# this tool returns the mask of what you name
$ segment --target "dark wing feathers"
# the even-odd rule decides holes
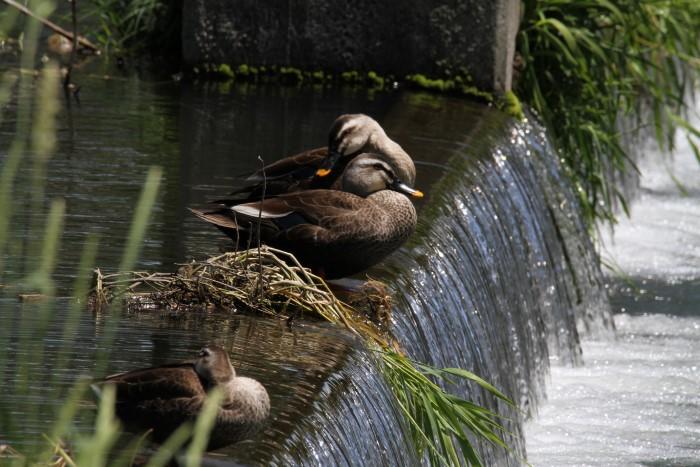
[[[103,380],[101,384],[115,384],[117,392],[117,401],[122,402],[137,401],[160,398],[191,397],[201,395],[205,393],[203,386],[191,363],[180,364],[132,371],[109,376]]]
[[[230,193],[234,198],[217,200],[211,203],[230,206],[248,201],[255,201],[263,199],[263,190],[266,198],[277,195],[311,189],[339,189],[340,177],[351,158],[344,158],[336,162],[331,174],[324,177],[317,177],[316,172],[329,155],[326,146],[306,151],[296,155],[285,158],[270,164],[252,174],[246,178],[247,184]]]
[[[320,166],[321,162],[327,157],[328,153],[327,147],[322,147],[302,152],[296,155],[287,157],[267,165],[254,173],[247,179],[252,182],[259,182],[263,180],[263,170],[265,177],[269,180],[284,177],[305,178],[309,176],[313,176],[315,172]]]

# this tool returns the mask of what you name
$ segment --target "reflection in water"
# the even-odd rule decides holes
[[[174,263],[217,252],[228,241],[187,213],[186,208],[226,193],[238,174],[256,170],[258,154],[267,162],[303,149],[325,145],[329,123],[340,113],[364,112],[373,115],[419,164],[416,185],[427,190],[427,199],[419,203],[419,229],[410,242],[369,274],[383,278],[396,293],[395,325],[400,342],[413,357],[439,365],[464,367],[494,382],[526,410],[535,408],[551,356],[575,363],[580,358],[575,318],[604,324],[606,307],[583,227],[573,208],[575,202],[540,127],[513,123],[496,111],[460,100],[420,94],[390,92],[373,95],[351,90],[207,85],[151,84],[136,80],[102,81],[83,79],[82,105],[61,116],[58,149],[48,167],[46,195],[66,198],[67,213],[57,278],[62,295],[69,292],[81,248],[89,231],[100,234],[99,265],[109,271],[117,266],[135,203],[148,166],[156,164],[164,167],[163,187],[152,218],[139,267],[163,271],[175,269]],[[213,458],[245,463],[300,464],[415,465],[407,430],[371,355],[348,334],[326,324],[304,321],[289,328],[281,321],[220,313],[171,313],[125,314],[119,322],[109,373],[185,359],[205,343],[214,342],[227,348],[237,369],[268,387],[272,408],[269,426],[255,438],[218,451]],[[52,320],[42,320],[40,305],[21,305],[9,297],[0,306],[0,321],[14,324],[0,328],[0,344],[7,340],[10,358],[4,381],[18,380],[12,361],[29,361],[29,392],[12,390],[0,402],[0,441],[22,446],[38,438],[59,398],[45,386],[48,377],[63,392],[79,374],[91,374],[105,321],[119,317],[82,315],[75,335],[70,337],[70,363],[54,369],[55,352],[64,342],[59,328],[68,311],[68,300],[56,301]],[[33,246],[42,233],[32,219],[43,219],[44,205],[31,204],[31,164],[23,164],[16,186],[17,196],[12,228],[15,240],[7,256],[3,282],[15,280],[34,267],[40,254]],[[485,464],[518,464],[525,453],[520,438],[521,412],[509,413],[514,454],[503,460],[503,452],[484,445]],[[19,341],[30,341],[38,323],[47,323],[46,357],[21,353]],[[474,387],[449,388],[492,408],[497,404]],[[14,123],[7,119],[0,127],[1,141],[10,141]],[[78,430],[87,430],[91,420],[81,420]],[[8,426],[9,414],[23,426]]]

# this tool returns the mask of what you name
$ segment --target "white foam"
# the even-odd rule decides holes
[[[528,460],[535,466],[634,465],[687,465],[700,460],[700,318],[674,317],[663,315],[633,316],[622,314],[615,317],[618,333],[618,341],[589,341],[582,343],[586,366],[577,368],[553,367],[547,400],[535,421],[526,424]]]
[[[662,277],[669,280],[691,279],[700,277],[700,165],[687,141],[685,132],[679,132],[676,139],[676,151],[673,157],[652,150],[640,163],[641,176],[641,194],[631,207],[631,219],[621,215],[613,236],[604,228],[601,237],[601,254],[604,260],[630,275],[641,277]],[[700,127],[700,118],[696,115],[691,119],[695,125]]]

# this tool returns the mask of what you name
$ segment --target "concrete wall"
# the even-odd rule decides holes
[[[319,69],[336,72],[351,70],[374,71],[383,75],[391,74],[401,77],[415,72],[438,77],[447,69],[469,72],[478,87],[485,90],[510,90],[512,61],[519,17],[519,0],[231,0],[183,0],[183,58],[186,65],[195,65],[207,62],[216,64],[287,65],[308,70]]]

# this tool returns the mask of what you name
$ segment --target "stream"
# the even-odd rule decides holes
[[[400,89],[384,91],[323,86],[284,87],[225,83],[150,82],[126,76],[105,80],[87,73],[75,78],[82,84],[80,105],[63,106],[58,118],[58,148],[48,164],[44,187],[46,199],[65,198],[66,218],[55,277],[58,293],[47,320],[40,305],[21,302],[7,290],[0,299],[0,339],[10,363],[0,370],[5,395],[0,402],[0,443],[31,450],[47,427],[46,416],[80,374],[97,377],[94,354],[105,346],[106,322],[118,320],[107,374],[189,358],[204,344],[214,342],[226,347],[239,374],[256,378],[267,387],[273,404],[269,425],[253,439],[207,454],[206,463],[238,465],[416,465],[423,461],[415,456],[407,425],[377,367],[376,357],[349,333],[325,323],[303,318],[290,326],[284,321],[214,310],[200,313],[157,311],[146,313],[124,312],[114,316],[82,313],[74,335],[63,335],[76,268],[88,232],[100,236],[97,264],[106,272],[117,268],[141,185],[150,166],[163,166],[163,179],[138,266],[140,270],[171,271],[190,258],[214,254],[229,246],[225,237],[187,212],[229,191],[240,175],[281,157],[325,144],[329,124],[341,113],[370,113],[417,162],[416,186],[427,194],[417,205],[420,220],[415,234],[402,248],[365,274],[387,283],[394,295],[393,332],[411,358],[434,365],[467,368],[493,383],[516,402],[518,411],[498,402],[473,384],[448,385],[447,390],[502,413],[510,452],[475,440],[486,465],[521,465],[526,457],[534,464],[561,465],[561,458],[545,456],[561,448],[557,429],[537,427],[568,407],[573,418],[580,406],[570,390],[556,393],[562,375],[593,371],[602,346],[614,346],[642,332],[633,345],[652,338],[642,331],[648,318],[632,305],[640,302],[612,280],[607,286],[573,195],[544,129],[531,118],[520,123],[491,107],[455,98]],[[35,201],[32,163],[24,161],[14,187],[12,241],[4,259],[3,283],[13,284],[41,262],[40,240],[47,203]],[[687,328],[694,319],[692,312],[663,317],[669,346],[681,348],[685,338],[694,342],[690,356],[697,356],[697,340]],[[17,122],[14,100],[0,125],[0,162],[5,158]],[[615,342],[606,286],[615,290],[612,305],[627,311],[614,317],[619,337]],[[16,368],[26,362],[29,391],[17,386]],[[679,389],[678,404],[697,404],[696,392]],[[88,432],[93,420],[88,415],[79,420],[75,429]],[[65,365],[56,367],[62,347],[69,348]],[[47,335],[37,344],[32,337],[45,326]],[[698,422],[674,417],[686,430]],[[538,421],[524,429],[526,420],[539,412]],[[658,373],[656,385],[668,380],[669,374]],[[680,280],[691,291],[693,280]]]
[[[597,465],[634,466],[700,466],[700,279],[700,167],[682,133],[677,139],[677,152],[673,158],[654,149],[639,147],[641,178],[638,197],[632,204],[630,218],[622,216],[614,231],[603,230],[601,246],[602,259],[611,266],[607,273],[617,333],[616,340],[596,335],[582,341],[584,365],[579,367],[553,366],[547,401],[534,421],[526,426],[528,459],[536,466]],[[694,116],[696,126],[700,120]]]

